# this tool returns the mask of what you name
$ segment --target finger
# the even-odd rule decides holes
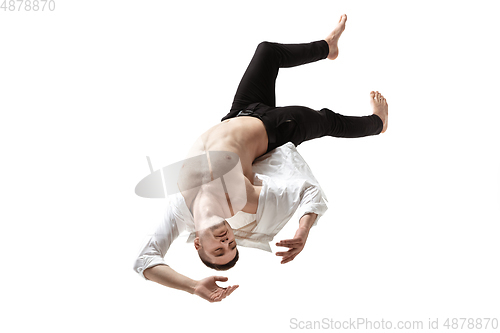
[[[295,259],[294,258],[298,255],[298,252],[297,252],[295,253],[294,253],[286,258],[283,259],[284,262],[281,263],[286,263],[291,261]]]
[[[297,248],[301,246],[300,244],[286,244],[284,245],[277,245],[280,246],[285,247],[289,249],[293,249]]]
[[[228,278],[227,277],[219,276],[214,276],[214,280],[217,281],[221,281],[223,282],[228,280]]]
[[[228,295],[229,296],[233,289],[232,287],[228,287],[225,291],[224,296],[225,299]]]
[[[282,257],[281,263],[285,262],[286,261],[291,257],[292,257],[292,256],[291,252],[290,254],[288,254]]]
[[[229,291],[227,295],[229,296],[231,293],[239,287],[239,285],[234,285],[236,286],[232,286],[230,291]]]
[[[291,261],[295,258],[295,256],[291,256],[281,261],[281,264],[283,264],[287,263]]]
[[[286,240],[283,240],[275,244],[278,246],[283,246],[292,245],[301,244],[302,242],[302,240],[298,239],[290,239]]]
[[[227,297],[230,293],[230,292],[232,289],[231,285],[230,287],[227,287],[222,294],[221,300],[222,299],[223,299]]]
[[[300,242],[300,241],[301,240],[293,238],[295,239],[290,239],[282,240],[276,244],[291,244],[295,243]]]
[[[226,289],[225,297],[229,296],[231,293],[233,289],[233,287],[231,286]]]
[[[220,293],[215,293],[213,294],[212,294],[210,298],[212,302],[215,302],[220,301]]]
[[[303,246],[303,244],[297,243],[293,243],[291,244],[277,244],[277,246],[285,247],[291,249],[297,248]]]
[[[222,289],[222,287],[218,292],[218,296],[216,297],[220,300],[221,300],[225,297],[225,293],[226,293],[225,289]]]

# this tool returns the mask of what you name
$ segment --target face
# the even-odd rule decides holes
[[[195,240],[195,245],[197,249],[201,246],[205,253],[207,260],[215,264],[223,265],[234,259],[236,252],[236,244],[234,235],[232,229],[226,221],[223,222],[202,231],[198,240]]]

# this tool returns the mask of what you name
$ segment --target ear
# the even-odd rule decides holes
[[[196,238],[195,236],[194,243],[195,249],[198,250],[202,247],[201,244],[200,238],[197,236]]]

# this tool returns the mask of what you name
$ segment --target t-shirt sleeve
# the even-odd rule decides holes
[[[134,263],[133,270],[142,277],[147,280],[144,275],[144,270],[160,264],[166,265],[164,258],[165,255],[173,241],[179,236],[179,232],[174,214],[173,213],[170,205],[167,206],[163,219],[152,236],[146,237],[146,239],[142,246],[138,256]]]

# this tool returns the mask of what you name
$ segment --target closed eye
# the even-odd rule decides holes
[[[221,252],[222,250],[222,248],[217,248],[214,252],[219,254],[214,255],[216,256],[214,257],[219,257],[225,254],[223,253],[225,252]]]

